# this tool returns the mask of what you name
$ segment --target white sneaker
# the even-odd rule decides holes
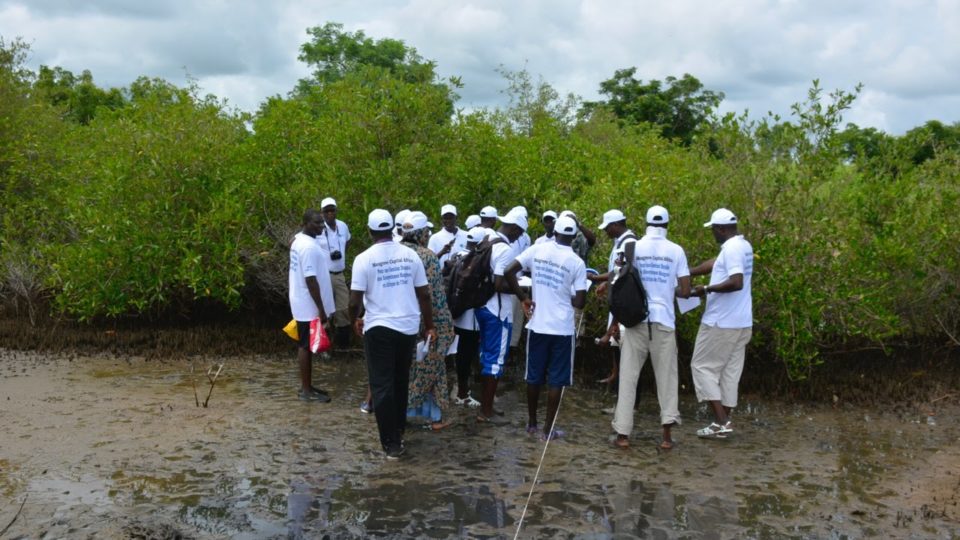
[[[462,398],[455,398],[455,404],[460,406],[464,406],[472,408],[476,408],[480,406],[480,402],[476,400],[469,394],[466,398],[460,399]]]

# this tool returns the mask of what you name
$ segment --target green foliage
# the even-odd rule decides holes
[[[685,74],[679,79],[670,75],[663,82],[653,79],[646,83],[634,77],[637,69],[632,67],[615,71],[614,77],[600,83],[600,93],[608,97],[607,101],[587,102],[582,114],[589,114],[598,109],[605,109],[626,124],[650,123],[659,127],[664,137],[679,140],[686,144],[691,144],[698,129],[705,126],[712,112],[717,108],[724,97],[723,93],[705,89],[702,83],[690,74]]]
[[[456,203],[463,217],[490,203],[503,210],[522,203],[531,212],[531,237],[542,233],[536,218],[545,209],[573,209],[592,229],[606,209],[621,208],[637,232],[646,207],[660,203],[671,211],[670,237],[685,248],[691,264],[715,256],[719,248],[701,224],[715,208],[725,206],[737,213],[756,254],[754,283],[755,346],[781,359],[791,377],[802,379],[831,351],[867,346],[887,346],[906,339],[940,339],[960,327],[960,250],[956,250],[956,231],[960,229],[960,126],[930,122],[898,137],[852,125],[838,129],[860,89],[824,93],[817,80],[789,117],[710,116],[723,94],[705,90],[693,76],[642,83],[627,69],[603,84],[610,101],[584,105],[578,117],[579,101],[524,72],[503,72],[509,105],[505,109],[453,111],[455,82],[438,82],[433,66],[400,41],[371,39],[332,23],[312,30],[313,41],[303,46],[303,58],[317,71],[288,98],[272,97],[253,119],[229,113],[218,100],[158,79],[141,78],[121,90],[98,90],[88,72],[78,77],[57,67],[34,74],[22,67],[26,48],[20,41],[0,45],[0,296],[32,317],[47,299],[52,307],[79,319],[189,312],[212,302],[236,308],[246,301],[285,302],[288,245],[306,207],[316,207],[324,196],[334,196],[354,235],[351,258],[370,243],[363,226],[369,210],[417,208],[436,218],[441,204]],[[611,241],[597,230],[600,241],[591,254],[591,267],[604,268]],[[594,297],[587,306],[597,333],[605,320],[605,305]],[[680,335],[693,339],[699,313],[681,318]]]

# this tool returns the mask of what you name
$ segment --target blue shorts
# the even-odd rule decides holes
[[[481,374],[499,378],[502,374],[505,361],[509,348],[512,326],[511,322],[503,320],[492,313],[485,307],[475,308],[475,314],[479,330],[481,352],[480,356]]]
[[[575,335],[560,335],[540,334],[528,329],[527,346],[526,383],[534,385],[542,385],[547,381],[550,387],[557,388],[571,386],[573,381],[573,357]]]

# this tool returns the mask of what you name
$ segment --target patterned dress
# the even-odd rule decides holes
[[[408,417],[421,416],[433,421],[440,421],[440,409],[445,409],[448,404],[448,394],[445,361],[445,356],[455,337],[452,317],[449,310],[443,284],[439,260],[432,251],[422,245],[404,241],[405,245],[415,250],[421,258],[425,268],[430,291],[434,325],[438,336],[436,342],[431,344],[429,351],[424,360],[411,362],[408,405]]]

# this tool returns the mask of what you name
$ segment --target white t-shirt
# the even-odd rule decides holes
[[[505,269],[516,257],[515,249],[504,236],[496,232],[494,238],[499,238],[503,240],[494,244],[491,249],[491,268],[494,276],[503,276]],[[512,320],[513,305],[516,297],[511,293],[495,293],[488,301],[485,306],[491,313],[498,316],[501,320],[511,322]]]
[[[537,245],[547,242],[555,242],[556,240],[555,234],[554,236],[541,235],[543,236],[538,237],[534,244]]]
[[[467,241],[467,236],[466,231],[458,228],[455,233],[449,233],[446,229],[442,229],[430,236],[427,247],[436,255],[441,251],[444,246],[448,244],[451,240],[455,240],[449,252],[438,258],[442,270],[444,264],[452,255],[465,249]]]
[[[349,230],[346,224],[342,221],[338,219],[336,222],[336,230],[329,227],[325,221],[324,230],[317,238],[321,246],[324,247],[329,254],[335,251],[341,251],[341,256],[339,260],[328,259],[330,272],[341,272],[345,270],[346,264],[346,247],[351,238]]]
[[[631,230],[628,229],[615,240],[608,259],[608,272],[613,271],[615,267],[616,254],[616,250],[625,243],[635,241],[635,233]]]
[[[327,263],[326,253],[322,250],[316,239],[300,231],[295,236],[290,249],[290,262],[288,278],[289,290],[289,300],[293,318],[298,321],[311,321],[319,316],[319,309],[311,296],[306,283],[306,277],[316,277],[319,286],[321,300],[325,313],[329,316],[335,312],[334,298]]]
[[[534,315],[527,324],[528,328],[540,334],[567,336],[575,334],[574,312],[571,295],[571,290],[587,290],[585,264],[569,246],[564,246],[554,242],[545,242],[527,249],[515,259],[531,274],[532,286],[532,298],[535,304]]]
[[[667,229],[659,227],[647,227],[646,235],[636,242],[634,264],[640,273],[642,283],[646,292],[649,311],[649,321],[659,323],[670,328],[675,328],[675,290],[679,278],[690,275],[684,249],[666,238]]]
[[[376,243],[355,258],[352,273],[351,290],[364,292],[364,332],[378,326],[383,326],[408,335],[418,334],[420,325],[420,310],[416,295],[415,288],[428,285],[424,266],[418,254],[406,246],[389,241]]]
[[[723,328],[752,328],[752,300],[751,287],[754,257],[752,247],[740,234],[729,239],[722,244],[720,253],[714,264],[710,280],[710,285],[718,284],[728,279],[733,274],[743,274],[743,288],[739,291],[723,293],[707,293],[705,310],[702,319],[703,324]]]

